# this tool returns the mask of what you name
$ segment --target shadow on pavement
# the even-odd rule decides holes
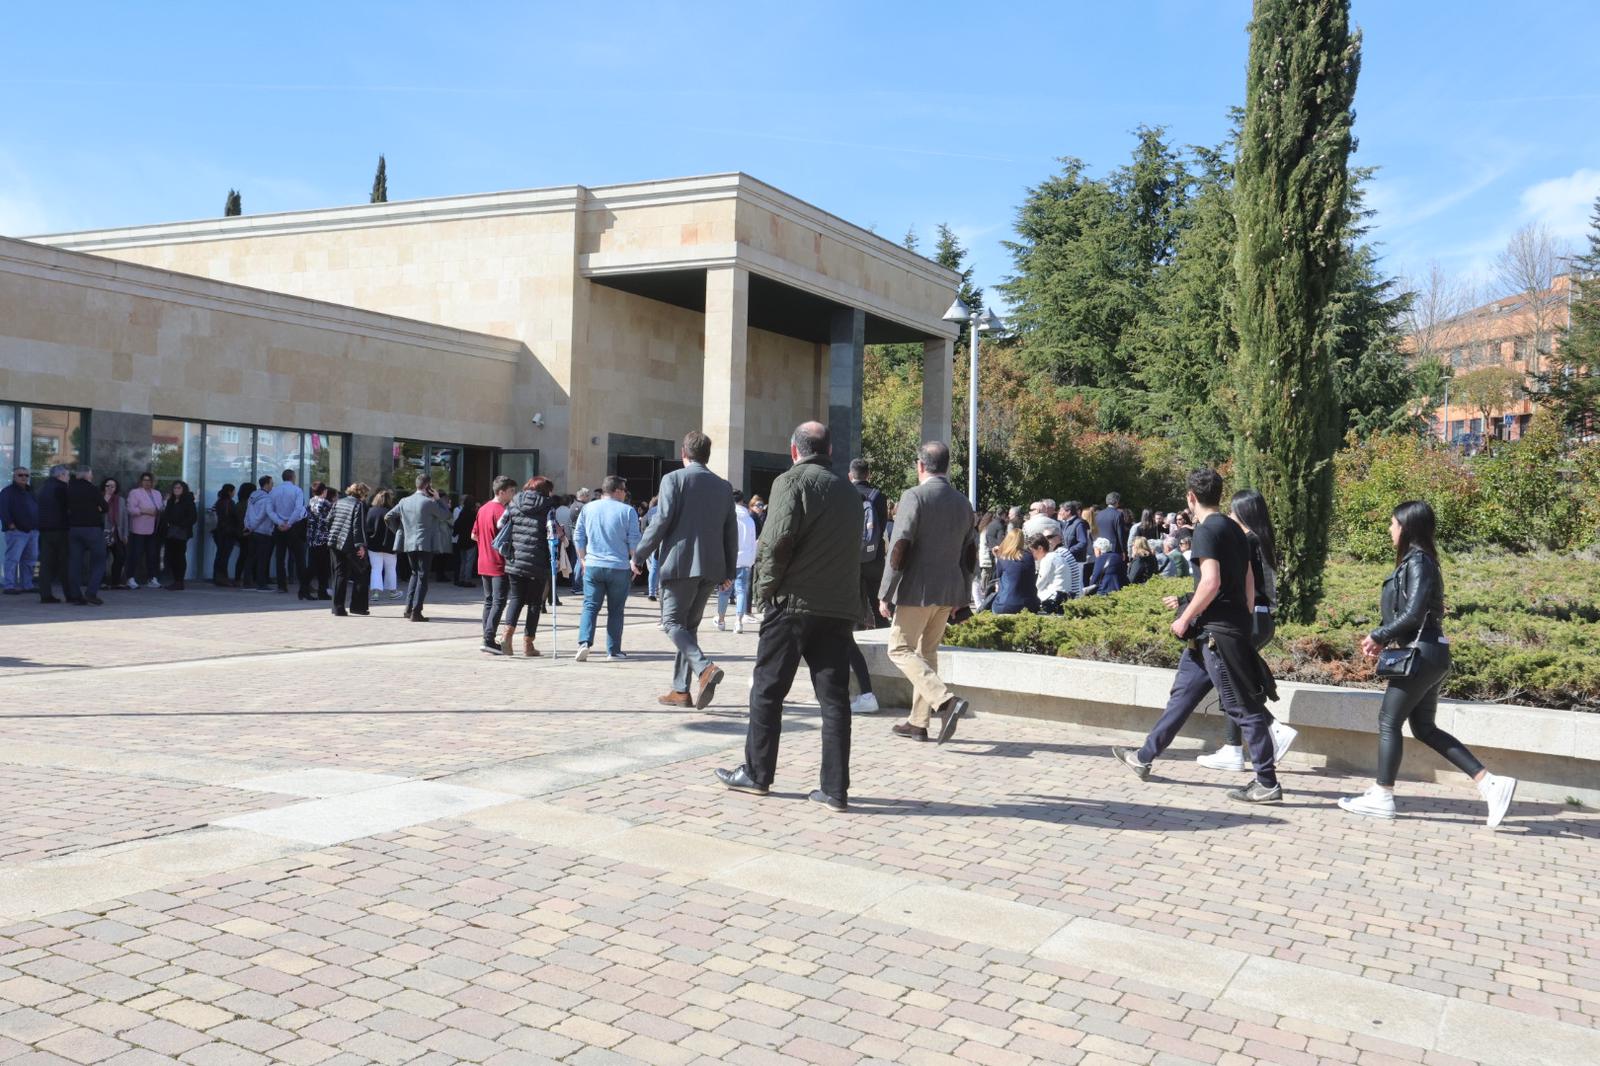
[[[1036,796],[1024,801],[1004,802],[982,806],[952,803],[907,801],[851,796],[850,805],[853,813],[881,816],[905,816],[994,817],[1139,831],[1164,832],[1210,831],[1253,825],[1282,824],[1284,819],[1252,811],[1223,811],[1180,808],[1121,801],[1103,801],[1070,797]]]

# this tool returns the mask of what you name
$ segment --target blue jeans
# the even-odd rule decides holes
[[[595,628],[603,597],[607,612],[607,654],[620,653],[625,617],[625,606],[633,575],[629,569],[584,566],[582,573],[584,603],[579,627],[578,644],[585,646],[592,645]]]
[[[34,587],[34,566],[37,558],[39,537],[37,531],[12,530],[5,533],[4,588],[8,590],[33,591]]]
[[[1268,788],[1278,784],[1273,761],[1274,751],[1268,728],[1272,718],[1264,709],[1253,710],[1240,698],[1221,656],[1207,639],[1202,639],[1200,648],[1188,646],[1182,655],[1167,704],[1160,719],[1138,752],[1139,761],[1148,765],[1165,751],[1202,700],[1214,689],[1218,692],[1221,708],[1228,717],[1239,722],[1258,780]]]
[[[647,562],[647,587],[648,595],[652,597],[658,596],[660,587],[659,574],[659,558],[655,555],[651,555]]]
[[[751,576],[751,567],[737,567],[733,587],[726,590],[719,587],[717,594],[717,619],[724,618],[730,597],[734,598],[736,609],[736,619],[743,618],[748,612]]]

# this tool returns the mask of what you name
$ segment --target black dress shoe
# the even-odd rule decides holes
[[[969,705],[967,700],[952,695],[941,708],[943,719],[936,742],[942,745],[954,734],[957,722],[967,710]]]
[[[334,608],[331,612],[332,615],[336,617],[346,617],[348,612],[339,608]]]
[[[841,813],[848,812],[847,800],[829,795],[821,789],[811,791],[809,798],[811,802],[827,806],[830,810]]]
[[[426,622],[430,619],[419,613],[415,613],[409,616],[409,620],[413,622]]]
[[[55,604],[63,602],[59,598],[52,596],[42,596],[39,601],[43,604]]]
[[[86,597],[86,602],[91,605],[100,606],[104,604],[104,602],[99,596],[92,596],[90,597]]]
[[[769,791],[768,787],[755,783],[750,776],[746,767],[742,764],[734,770],[715,769],[714,774],[719,781],[731,790],[737,791],[759,796],[766,796]]]
[[[316,599],[324,601],[329,601],[333,599],[330,593],[321,593],[316,596]]]
[[[351,614],[365,616],[370,614],[370,611],[365,609],[350,609],[348,613]]]

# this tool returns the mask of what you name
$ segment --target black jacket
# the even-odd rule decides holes
[[[223,498],[216,498],[210,508],[217,518],[216,525],[213,531],[219,537],[238,538],[242,532],[242,515],[236,500],[231,497]]]
[[[73,477],[65,487],[65,524],[70,528],[103,528],[107,506],[102,490],[94,484],[81,478]]]
[[[551,498],[529,490],[523,490],[518,492],[507,506],[503,520],[511,523],[511,550],[504,554],[507,575],[522,577],[536,577],[550,574],[551,560],[548,541],[554,504]]]
[[[1442,574],[1436,560],[1420,548],[1412,547],[1384,583],[1381,596],[1381,625],[1369,635],[1377,644],[1408,643],[1420,636],[1426,640],[1434,640],[1442,636],[1442,620],[1444,612],[1444,598]]]
[[[161,530],[166,538],[187,540],[192,537],[197,520],[198,514],[193,493],[186,493],[178,500],[167,497],[160,521]]]
[[[396,531],[390,529],[385,520],[390,507],[370,506],[365,512],[364,523],[367,545],[370,551],[388,554],[395,554],[397,539]]]
[[[53,531],[67,529],[67,484],[53,477],[47,477],[37,491],[38,509],[38,529],[42,531]]]

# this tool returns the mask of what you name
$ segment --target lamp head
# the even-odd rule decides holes
[[[957,322],[967,322],[972,314],[971,309],[957,296],[942,317],[944,321]]]
[[[990,310],[985,310],[978,320],[978,327],[981,332],[999,331],[1004,329],[1004,322]]]

